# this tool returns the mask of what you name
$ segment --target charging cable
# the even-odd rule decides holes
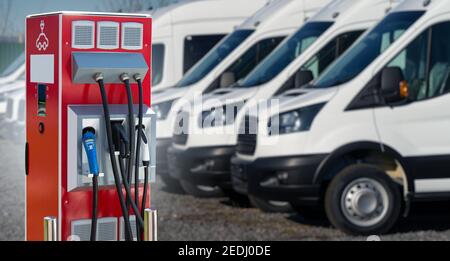
[[[101,95],[104,114],[104,118],[105,122],[109,153],[115,182],[116,190],[118,195],[124,221],[124,224],[126,228],[125,238],[128,241],[132,241],[131,227],[129,217],[129,213],[125,202],[124,195],[122,189],[122,183],[118,172],[116,160],[114,152],[112,132],[110,115],[107,97],[104,85],[103,78],[103,74],[99,73],[94,76],[94,80],[98,83]]]
[[[149,174],[148,170],[150,163],[150,149],[148,140],[144,130],[144,126],[142,126],[142,130],[141,136],[142,134],[141,143],[142,150],[141,151],[142,161],[144,168],[144,185],[142,199],[141,211],[141,215],[144,215],[144,211],[146,208],[146,202],[148,195],[148,184]]]
[[[132,94],[129,80],[129,76],[126,74],[122,74],[120,77],[121,81],[125,84],[127,94],[128,106],[128,119],[130,143],[130,153],[129,162],[127,170],[128,178],[132,172],[134,159],[135,155],[134,156],[135,144],[136,140],[135,139],[135,122],[134,115]],[[129,183],[127,180],[123,180],[125,187],[127,195],[127,199],[131,206],[136,217],[136,223],[137,235],[143,226],[144,228],[144,223],[140,212],[137,206],[139,202],[135,200],[134,203],[131,197],[131,192]],[[135,199],[140,197],[138,189],[135,193]]]
[[[135,200],[136,204],[139,204],[139,187],[140,179],[139,181],[140,165],[140,158],[139,160],[140,155],[141,145],[143,121],[143,93],[142,80],[140,74],[135,74],[133,77],[138,84],[138,96],[139,100],[138,115],[137,136],[136,151],[135,156],[136,154],[135,165]],[[137,230],[138,232],[138,238],[140,241],[141,237],[140,239],[141,234],[139,230]],[[143,209],[141,209],[141,214],[143,217]]]
[[[82,141],[87,157],[89,166],[89,170],[92,176],[93,195],[92,198],[92,209],[91,228],[90,241],[96,241],[97,222],[98,214],[98,182],[99,170],[97,157],[95,129],[91,127],[83,128],[82,135]]]

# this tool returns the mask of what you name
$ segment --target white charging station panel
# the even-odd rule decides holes
[[[68,168],[67,173],[68,191],[74,191],[86,189],[91,189],[92,183],[92,178],[88,177],[89,173],[89,167],[87,158],[82,145],[82,130],[86,127],[92,127],[96,130],[97,142],[96,140],[97,150],[97,155],[100,172],[109,174],[99,177],[99,183],[100,189],[105,186],[114,186],[115,184],[110,159],[102,106],[98,105],[70,105],[68,112],[68,145],[67,158]],[[153,183],[155,179],[156,145],[156,114],[144,104],[144,110],[143,124],[145,127],[145,132],[150,144],[150,154],[151,160],[149,168],[149,181]],[[127,112],[127,105],[110,105],[111,121],[121,121],[128,133]],[[139,174],[140,183],[144,181],[144,170],[141,162]],[[134,113],[138,112],[137,104],[134,108]],[[134,178],[131,183],[134,184]]]

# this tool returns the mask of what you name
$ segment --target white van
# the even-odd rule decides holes
[[[7,97],[12,93],[14,93],[18,91],[25,93],[25,74],[21,74],[23,75],[17,80],[4,85],[0,88],[0,123],[4,120],[7,112]]]
[[[171,151],[178,171],[173,171],[182,182],[183,187],[189,184],[216,186],[223,188],[231,187],[230,158],[235,153],[238,137],[239,124],[247,113],[249,107],[261,100],[265,101],[276,94],[289,89],[297,89],[319,75],[337,58],[352,45],[357,38],[366,30],[374,25],[385,16],[386,12],[391,8],[393,2],[388,0],[339,0],[331,2],[305,24],[246,77],[230,88],[214,92],[203,99],[203,104],[196,104],[199,108],[194,108],[188,121],[189,133],[185,139],[174,138],[174,144]],[[250,198],[252,203],[268,211],[280,211],[289,209],[288,204],[279,202],[265,202],[259,201],[255,198]],[[226,110],[235,110],[237,115],[230,115]],[[224,118],[216,114],[224,114]],[[216,119],[211,125],[211,119]]]
[[[153,19],[152,46],[152,90],[155,91],[172,86],[213,47],[225,36],[234,30],[234,28],[240,24],[254,13],[265,5],[270,0],[253,0],[249,1],[233,0],[196,0],[194,1],[186,1],[163,8],[155,10],[152,14]]]
[[[412,200],[433,200],[450,197],[450,136],[448,132],[450,125],[450,8],[447,0],[408,0],[399,5],[370,32],[315,81],[304,89],[282,96],[279,114],[260,113],[258,118],[259,130],[253,142],[241,146],[251,146],[245,153],[239,152],[234,162],[235,178],[248,183],[248,193],[268,199],[288,200],[299,206],[309,203],[323,203],[328,217],[332,224],[345,232],[357,234],[377,234],[387,232],[394,224],[402,213],[407,214]],[[263,146],[269,140],[276,141],[277,146]]]
[[[159,156],[157,160],[158,171],[169,186],[179,183],[167,174],[167,149],[172,143],[172,135],[178,112],[186,102],[196,96],[204,94],[223,87],[228,87],[236,81],[244,77],[276,47],[284,38],[292,33],[330,0],[318,0],[314,1],[304,0],[278,0],[271,2],[248,19],[214,48],[181,79],[174,87],[155,94],[152,98],[152,105],[158,116],[157,133],[157,151]],[[214,195],[221,190],[200,187],[199,194]]]
[[[16,141],[18,141],[25,132],[24,120],[25,118],[25,94],[24,90],[20,89],[10,93],[6,97],[6,112],[4,120],[1,125],[0,133],[2,136],[4,138]],[[19,119],[22,123],[21,125],[17,125]],[[20,126],[23,129],[15,129]]]
[[[1,72],[0,73],[0,93],[3,86],[4,85],[11,82],[18,80],[25,72],[25,54],[23,53],[17,57],[15,61],[10,64],[6,69]]]

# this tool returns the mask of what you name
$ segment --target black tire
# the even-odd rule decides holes
[[[355,164],[345,168],[337,174],[328,187],[325,197],[325,211],[330,222],[337,228],[349,234],[356,235],[378,235],[386,233],[394,226],[400,215],[402,204],[402,200],[399,186],[382,170],[372,165],[366,164]],[[362,225],[356,224],[346,217],[344,213],[348,213],[342,206],[344,190],[353,182],[361,179],[370,180],[377,182],[384,189],[386,201],[389,206],[383,211],[384,215],[380,215],[380,219],[373,224]],[[350,189],[349,196],[353,193]]]
[[[168,173],[164,173],[159,175],[164,183],[166,188],[169,192],[182,193],[184,193],[184,191],[180,183],[177,179],[172,178]]]
[[[183,189],[186,193],[199,198],[208,198],[223,197],[224,195],[223,191],[218,187],[209,187],[200,185],[184,180],[180,180],[180,184]]]
[[[286,213],[293,212],[293,210],[291,206],[288,202],[280,202],[280,204],[263,199],[251,195],[247,196],[249,197],[250,202],[254,207],[258,208],[262,211],[268,213]]]

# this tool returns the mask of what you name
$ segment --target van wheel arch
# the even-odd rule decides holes
[[[402,156],[397,151],[386,145],[374,142],[359,142],[357,143],[347,144],[335,150],[321,163],[317,169],[313,180],[314,184],[321,184],[324,192],[333,178],[342,170],[348,166],[357,163],[364,163],[378,165],[378,166],[382,165],[392,178],[398,179],[402,186],[405,197],[413,188],[412,179],[408,175],[409,172]]]

